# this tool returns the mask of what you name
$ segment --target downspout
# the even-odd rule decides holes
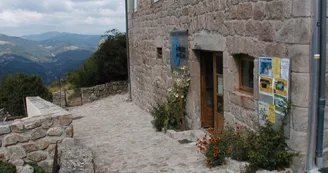
[[[315,162],[314,164],[315,158],[316,136],[316,126],[318,111],[319,78],[320,48],[320,1],[322,0],[315,0],[314,9],[313,8],[314,14],[313,28],[312,39],[312,51],[310,57],[310,66],[311,64],[310,73],[310,78],[311,82],[310,87],[310,100],[309,104],[310,108],[308,118],[309,116],[308,123],[308,140],[306,164],[306,167],[307,173],[315,168]]]
[[[326,77],[326,17],[327,9],[326,11],[327,2],[326,0],[322,0],[321,3],[321,19],[320,27],[321,31],[320,36],[321,37],[320,42],[320,69],[319,100],[318,120],[317,125],[317,134],[316,155],[316,165],[319,169],[323,168],[323,142],[324,130],[325,108],[326,101],[325,98]]]
[[[125,0],[125,5],[126,9],[125,7],[126,19],[126,44],[127,58],[128,74],[128,100],[131,101],[132,101],[131,90],[131,82],[130,65],[130,61],[129,44],[129,39],[128,22],[128,0]]]

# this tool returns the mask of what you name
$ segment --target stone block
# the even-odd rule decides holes
[[[254,11],[253,10],[253,8],[252,3],[241,3],[243,4],[238,4],[237,9],[237,19],[241,20],[242,19],[249,19],[253,17],[252,15],[254,14],[250,12]]]
[[[60,143],[60,148],[62,151],[65,150],[72,149],[73,148],[75,143],[74,144],[74,139],[72,138],[66,138],[64,139],[63,140],[61,144]]]
[[[73,125],[70,125],[70,126],[66,128],[66,137],[70,137],[73,138],[74,134],[74,130]]]
[[[0,135],[7,134],[11,132],[11,130],[9,126],[10,125],[1,125],[0,128]]]
[[[308,45],[291,45],[289,46],[288,47],[288,51],[289,55],[288,55],[291,60],[291,71],[293,72],[308,73],[310,68],[310,65],[309,60],[310,56],[309,52],[310,50],[310,46]]]
[[[20,158],[11,158],[13,159],[9,160],[9,164],[10,163],[16,166],[23,166],[24,164],[24,160]]]
[[[265,19],[265,3],[261,1],[254,3],[253,14],[254,16],[252,17],[256,20],[261,20]]]
[[[25,165],[24,167],[23,165],[21,172],[19,173],[34,173],[34,168],[29,165]]]
[[[233,21],[233,25],[235,32],[235,34],[242,36],[244,36],[246,31],[246,28],[245,21],[241,20],[235,20],[237,21]]]
[[[230,20],[233,20],[237,19],[238,14],[237,13],[237,6],[232,6],[229,8],[229,12],[228,15]]]
[[[238,60],[231,55],[226,50],[223,54],[223,67],[228,69],[230,71],[236,73],[239,71]]]
[[[37,151],[27,154],[27,158],[32,161],[37,162],[39,162],[46,159],[47,157],[47,156],[46,152],[40,151]]]
[[[270,2],[267,2],[265,5],[265,13],[266,19],[271,20],[282,20],[284,18],[284,14],[283,1],[274,1]]]
[[[290,79],[291,87],[291,104],[296,106],[303,107],[307,107],[308,105],[310,86],[310,78],[309,74],[303,73],[291,73]]]
[[[54,121],[59,121],[60,125],[68,126],[69,125],[72,123],[73,118],[74,117],[70,114],[66,115],[63,115],[55,116],[52,118],[56,120]]]
[[[224,78],[223,76],[224,83],[223,81],[224,85],[224,90],[227,91],[234,91],[238,89],[239,87],[239,82],[238,73],[234,73],[229,70],[230,69],[224,68],[223,72]]]
[[[307,133],[303,132],[298,132],[292,129],[290,129],[290,139],[289,139],[286,141],[289,147],[293,150],[302,152],[306,152],[307,150]]]
[[[36,140],[42,138],[46,136],[46,132],[43,128],[40,128],[33,130],[31,134],[31,140],[35,141]]]
[[[35,143],[26,143],[28,144],[23,144],[22,146],[27,153],[28,153],[38,150],[38,149]]]
[[[53,124],[52,118],[50,117],[46,118],[41,120],[42,126],[42,128],[46,129],[50,128]]]
[[[293,16],[298,17],[307,17],[311,16],[312,1],[304,0],[293,0]]]
[[[27,142],[29,139],[21,135],[16,133],[11,133],[13,134],[9,134],[4,137],[3,142],[3,146],[7,146],[17,144],[19,142]]]
[[[18,146],[9,146],[11,147],[7,147],[8,155],[8,159],[17,158],[24,158],[26,157],[26,153],[24,149],[22,147]]]
[[[293,171],[293,172],[298,173],[305,172],[306,154],[302,153],[299,156],[295,157],[294,158],[292,162],[291,167]]]
[[[292,5],[293,7],[292,3],[293,5],[292,1],[294,0],[284,0],[283,3],[284,16],[286,20],[287,19],[290,18],[292,13]]]
[[[46,138],[42,139],[41,139],[37,141],[36,142],[37,145],[40,150],[44,150],[44,149],[48,148],[48,147],[50,143]]]
[[[269,21],[265,21],[261,23],[259,29],[259,40],[264,41],[270,42],[273,41],[274,35],[274,31],[272,23],[268,22]]]
[[[266,56],[279,57],[286,57],[287,53],[287,49],[285,45],[281,44],[273,43],[271,43],[266,46]]]
[[[75,148],[64,152],[60,160],[60,168],[59,173],[73,172],[86,173],[94,173],[94,165],[93,156],[91,151],[84,148],[82,148],[78,147],[80,148]]]
[[[230,92],[229,94],[230,102],[240,106],[247,109],[256,110],[257,108],[257,104],[256,100],[253,99],[252,96],[245,94],[244,94],[240,92],[236,91],[234,92]]]
[[[54,128],[50,128],[47,132],[47,135],[50,136],[61,136],[63,133],[63,129],[60,127],[52,127]]]
[[[226,39],[222,36],[218,34],[214,33],[211,33],[203,30],[198,33],[195,33],[193,39],[192,44],[192,48],[195,49],[200,49],[214,51],[224,51],[226,47]]]
[[[11,131],[14,133],[20,133],[24,132],[24,126],[22,122],[14,122],[14,123],[10,125]]]
[[[38,165],[44,169],[45,171],[50,173],[51,171],[52,173],[53,164],[53,160],[47,159],[48,160],[44,160],[38,163]]]
[[[259,36],[260,23],[257,21],[251,20],[247,20],[245,26],[246,32],[245,30],[245,35],[248,36],[256,38],[260,37]]]
[[[4,161],[9,159],[7,159],[8,155],[6,158],[6,152],[4,150],[0,150],[0,160]]]
[[[235,118],[240,121],[244,123],[245,123],[247,118],[245,109],[235,104],[231,104],[231,108],[230,111],[232,115],[234,115]]]
[[[282,25],[275,33],[275,40],[279,42],[286,43],[308,44],[310,43],[310,38],[311,24],[310,19],[307,19],[299,18],[297,19],[291,19],[285,20],[282,24]]]
[[[292,118],[292,126],[291,126],[295,131],[304,132],[306,133],[307,132],[308,122],[308,108],[304,108],[293,106],[291,110]]]
[[[36,118],[32,118],[29,120],[24,121],[23,125],[24,123],[24,128],[27,130],[33,129],[41,126],[41,124],[40,120],[34,119]]]

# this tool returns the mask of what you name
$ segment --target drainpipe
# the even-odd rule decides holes
[[[314,9],[313,33],[312,34],[312,50],[310,60],[311,67],[310,70],[311,81],[310,88],[310,93],[311,99],[309,104],[310,108],[308,118],[309,116],[308,133],[308,143],[306,163],[306,167],[307,173],[315,168],[314,160],[315,160],[316,135],[316,126],[318,111],[318,97],[319,91],[318,93],[319,85],[319,79],[320,47],[320,1],[322,0],[315,0]]]
[[[320,58],[320,74],[319,95],[319,103],[317,131],[317,135],[316,154],[316,165],[319,169],[323,168],[323,142],[324,128],[325,110],[325,106],[326,102],[325,98],[326,80],[325,76],[326,72],[326,12],[327,12],[326,8],[327,2],[326,0],[322,0],[321,3],[321,17],[320,30],[321,28],[320,53],[321,57]]]
[[[125,0],[125,5],[126,21],[126,42],[127,58],[128,74],[128,94],[129,92],[128,99],[130,101],[132,101],[131,90],[131,82],[130,65],[130,61],[129,44],[129,40],[128,23],[128,0]]]

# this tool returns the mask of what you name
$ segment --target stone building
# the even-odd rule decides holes
[[[257,117],[259,96],[258,79],[258,57],[285,57],[290,59],[290,92],[291,108],[288,145],[293,149],[300,152],[300,156],[293,162],[293,169],[297,172],[304,172],[307,144],[307,139],[310,81],[310,67],[309,63],[312,27],[311,19],[312,5],[311,1],[301,0],[176,0],[130,0],[128,19],[132,96],[132,100],[142,108],[149,111],[156,102],[165,98],[167,94],[167,90],[172,84],[171,61],[171,36],[177,34],[185,37],[187,61],[191,76],[191,85],[188,95],[186,120],[190,129],[197,129],[210,126],[221,120],[213,118],[213,105],[224,105],[216,110],[218,116],[224,117],[225,121],[238,123],[253,126],[248,117]],[[216,97],[217,103],[209,102],[205,99],[214,96],[213,90],[217,91],[213,85],[216,73],[219,80],[223,79],[223,96]],[[328,152],[324,152],[324,158],[328,158]],[[325,159],[325,166],[328,166],[328,159]],[[328,147],[328,143],[325,139],[325,147]],[[209,88],[205,86],[213,86]]]

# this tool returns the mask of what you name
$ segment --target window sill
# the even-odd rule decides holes
[[[252,96],[254,96],[253,92],[246,91],[241,89],[233,91],[232,92],[232,93],[237,95],[245,97],[250,99],[254,99],[254,97]]]

